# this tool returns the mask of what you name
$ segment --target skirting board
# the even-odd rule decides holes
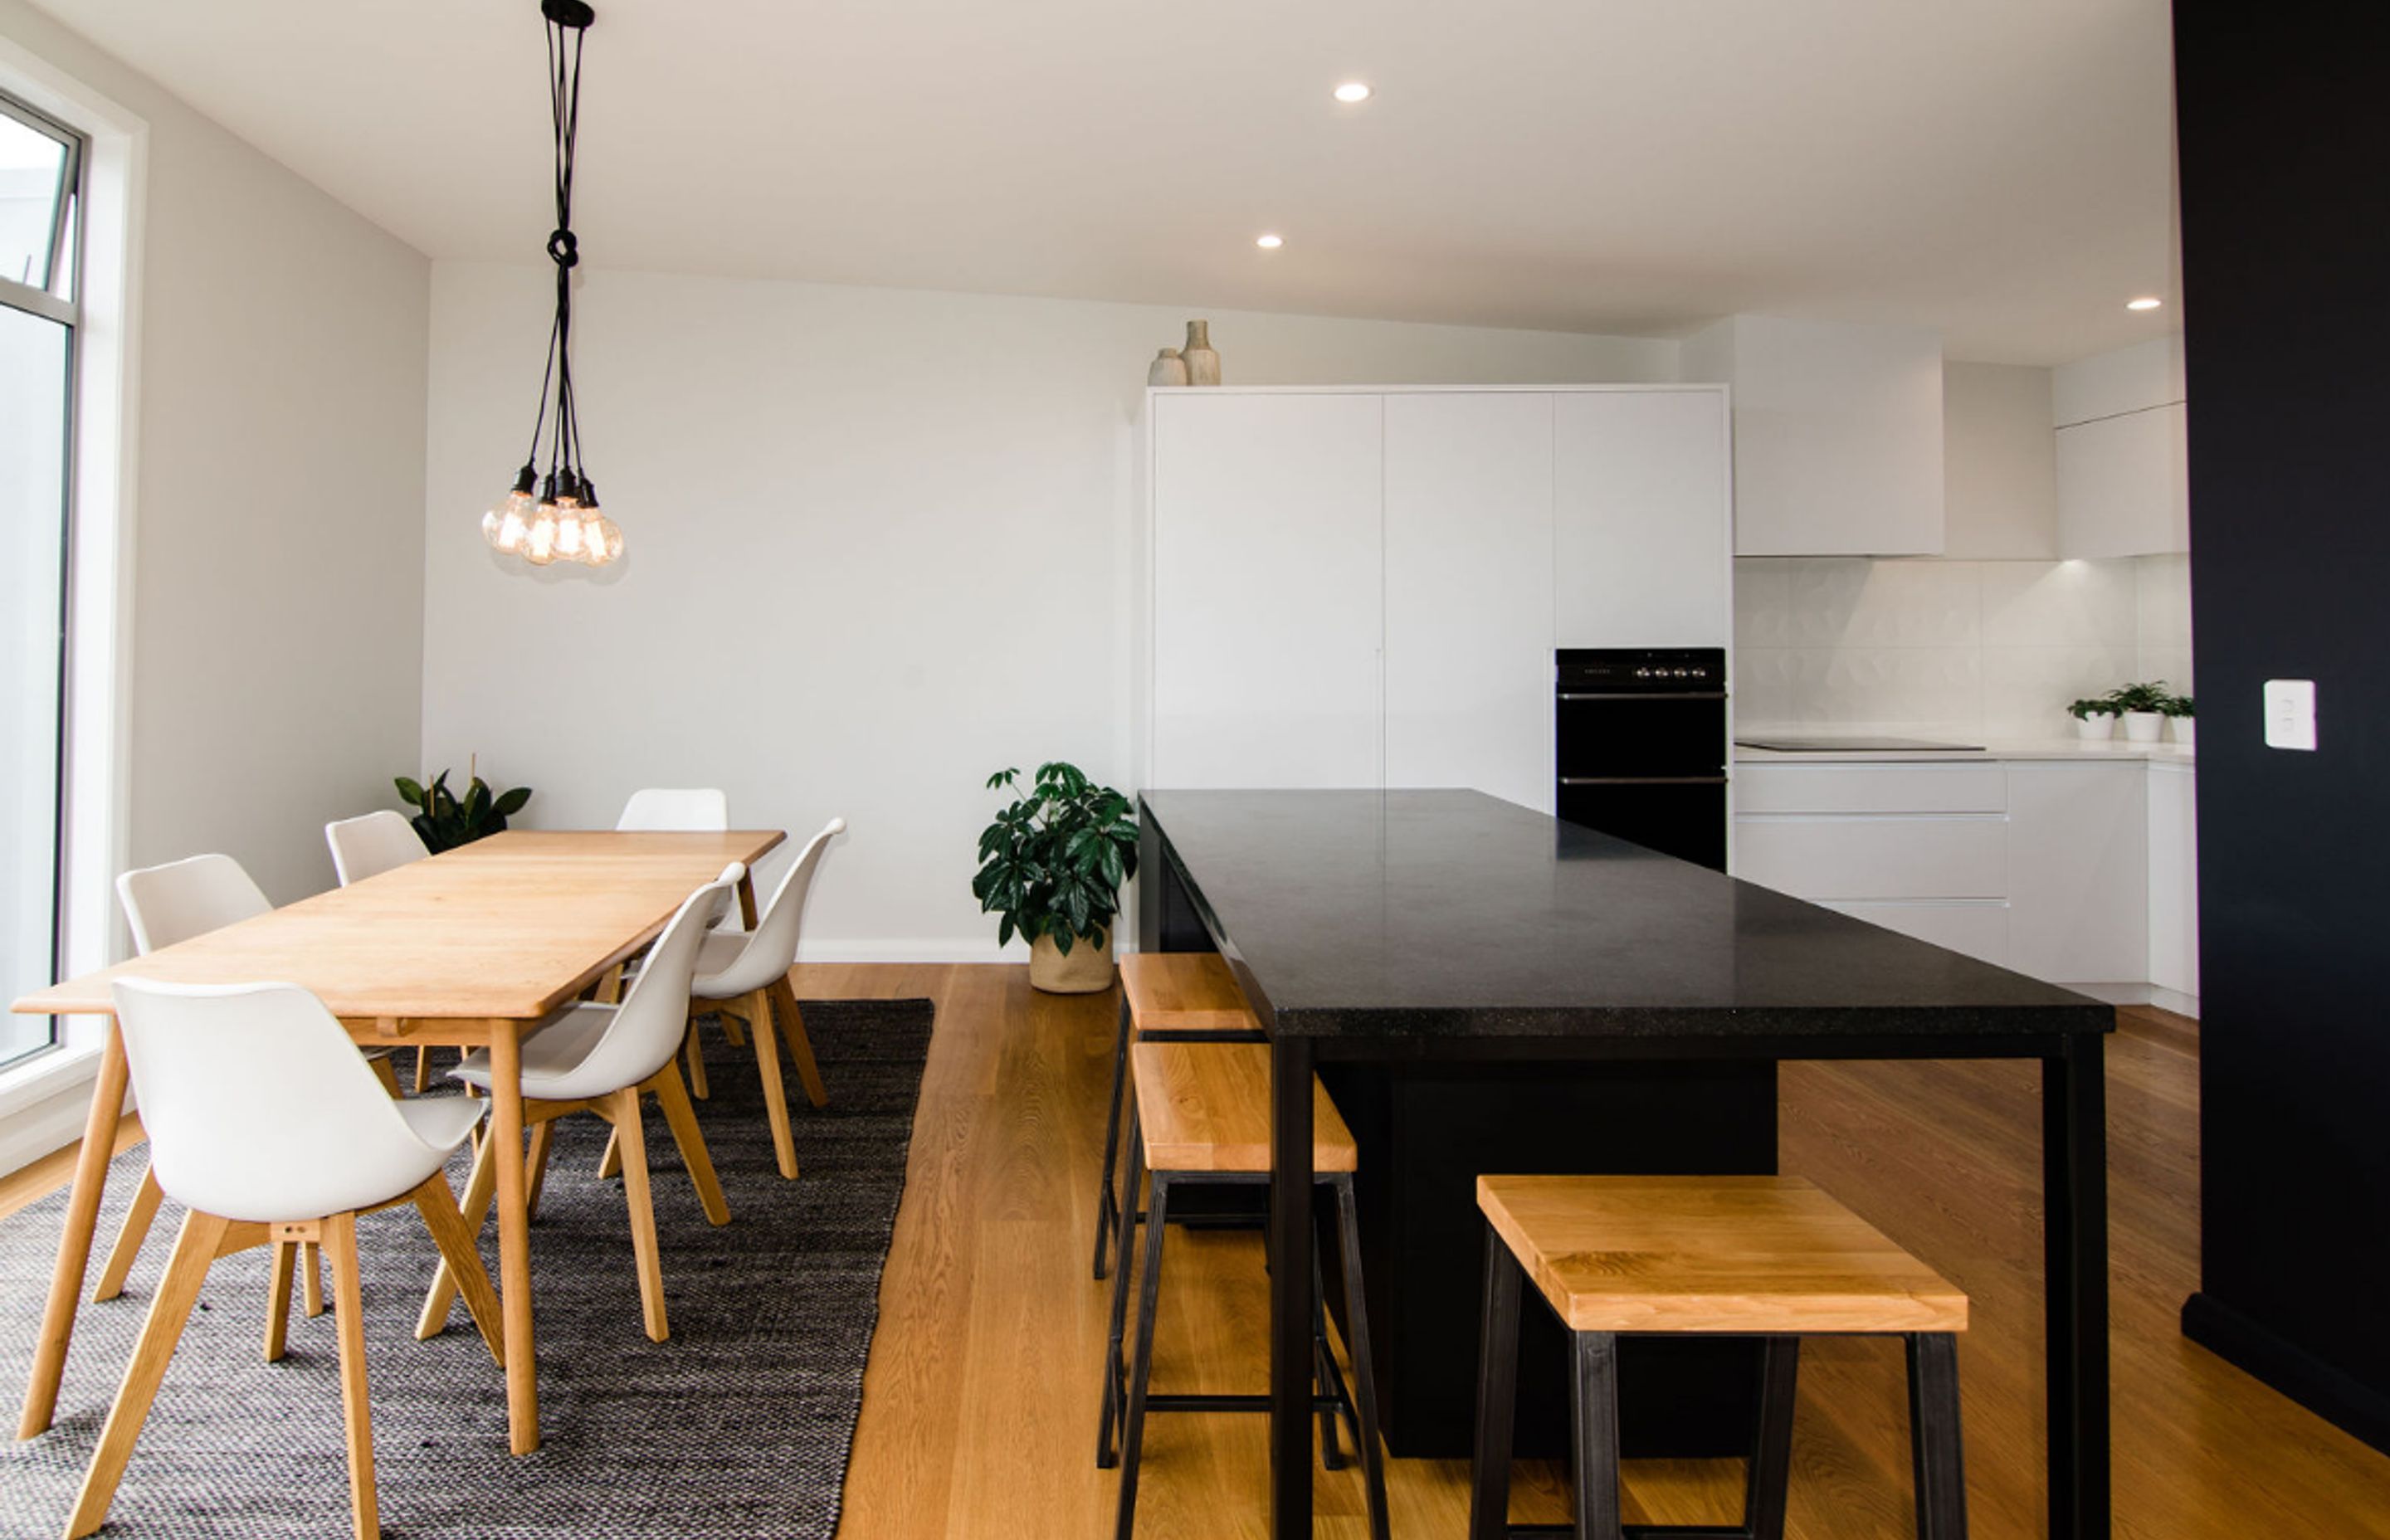
[[[2390,1394],[2358,1380],[2204,1291],[2187,1298],[2180,1315],[2184,1335],[2255,1378],[2376,1449],[2390,1454]]]

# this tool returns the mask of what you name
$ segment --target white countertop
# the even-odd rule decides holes
[[[1735,764],[1819,764],[2023,761],[2085,762],[2105,760],[2189,766],[2194,764],[2195,748],[2170,743],[2133,743],[2119,737],[2107,740],[2052,738],[2024,740],[1986,739],[1984,749],[1965,751],[1858,750],[1808,752],[1763,750],[1736,745],[1731,754]],[[1817,737],[1860,736],[1846,729],[1813,728],[1776,736]]]

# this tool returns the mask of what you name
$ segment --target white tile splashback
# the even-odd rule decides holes
[[[2070,731],[2066,703],[2137,678],[2162,677],[2190,691],[2188,558],[2163,557],[2099,562],[1770,558],[1741,558],[1736,563],[1736,713],[1739,731],[1822,726],[1957,737],[2049,737]]]

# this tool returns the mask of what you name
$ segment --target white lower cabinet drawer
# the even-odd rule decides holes
[[[1735,764],[1735,811],[1743,814],[1831,814],[1857,815],[2002,813],[2008,809],[2006,769],[2000,762],[1797,764],[1745,762]]]
[[[1820,817],[1738,817],[1735,824],[1735,876],[1809,900],[2006,899],[2008,821],[2001,815],[1967,816]]]
[[[1826,903],[1822,905],[1885,928],[2001,967],[2010,965],[2009,906],[2001,901],[1880,903],[1842,901]]]

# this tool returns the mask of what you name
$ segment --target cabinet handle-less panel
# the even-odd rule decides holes
[[[1736,876],[1808,900],[1998,899],[2010,896],[2007,821],[1997,815],[1879,817],[1739,817],[1735,823]]]
[[[1769,762],[1737,764],[1737,814],[1840,814],[1998,813],[2007,810],[2007,774],[1999,763],[1941,764],[1792,764]]]
[[[2178,402],[2056,429],[2056,468],[2060,553],[2068,558],[2106,558],[2188,550],[2187,408]]]
[[[1156,396],[1153,435],[1153,751],[1150,785],[1194,789],[1373,787],[1381,784],[1382,400],[1378,395],[1220,395]]]
[[[1385,776],[1392,788],[1473,788],[1544,812],[1552,813],[1552,396],[1535,392],[1399,393],[1385,398]]]
[[[2009,906],[1999,900],[1891,902],[1828,901],[1822,905],[1885,928],[1999,966],[2010,966]]]
[[[1727,409],[1724,392],[1715,390],[1563,392],[1553,397],[1553,542],[1551,584],[1556,644],[1562,648],[1725,647],[1732,640]]]
[[[2037,978],[2063,982],[2139,982],[2149,973],[2147,773],[2138,763],[2088,764],[2014,763],[2009,766],[2011,830],[2013,839],[2011,933],[2012,967]]]

